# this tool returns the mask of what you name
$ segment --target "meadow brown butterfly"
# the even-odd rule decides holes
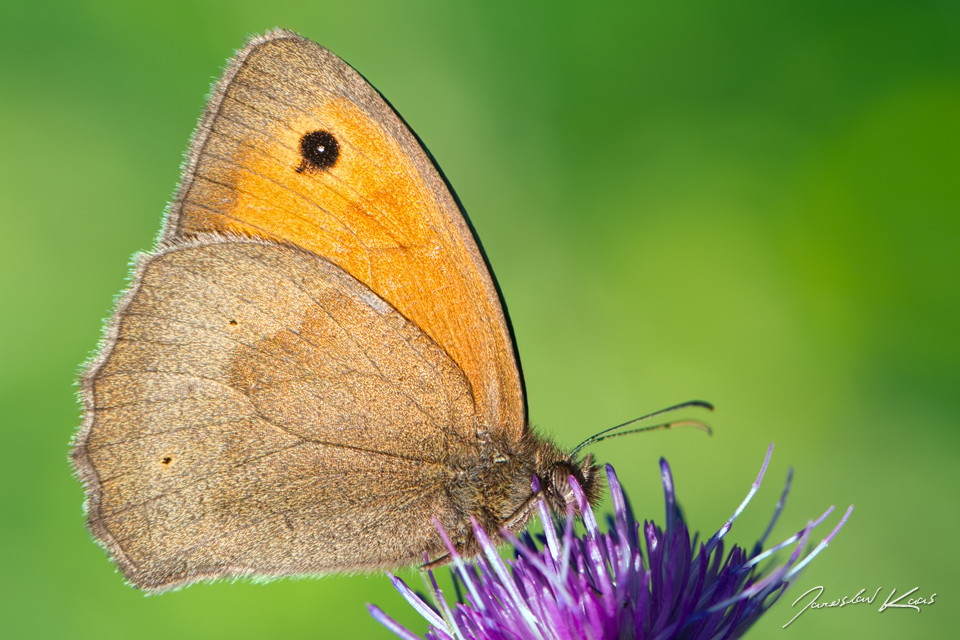
[[[460,552],[469,557],[480,550],[469,526],[471,515],[489,532],[522,529],[540,497],[560,512],[573,500],[567,478],[573,474],[594,501],[599,490],[596,466],[562,451],[528,427],[522,377],[510,327],[490,270],[454,194],[418,139],[373,87],[336,55],[292,32],[276,30],[254,39],[234,57],[214,90],[192,141],[181,184],[154,252],[138,256],[129,289],[119,302],[96,357],[87,365],[80,384],[86,419],[73,445],[72,462],[87,491],[88,527],[132,584],[156,592],[207,579],[243,576],[267,577],[394,568],[447,554],[433,520],[443,526]]]

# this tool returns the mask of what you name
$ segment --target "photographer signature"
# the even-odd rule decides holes
[[[808,609],[816,609],[831,608],[864,603],[872,604],[883,587],[877,588],[872,597],[863,597],[865,589],[861,589],[853,598],[844,597],[830,602],[818,602],[817,599],[823,594],[824,586],[818,586],[810,589],[800,596],[791,606],[795,606],[805,597],[812,592],[817,592],[809,602],[789,621],[783,627],[788,626]],[[916,587],[893,600],[891,600],[896,594],[897,588],[893,589],[890,594],[877,611],[881,612],[889,608],[911,608],[920,613],[920,605],[932,605],[937,594],[935,592],[927,598],[921,597],[911,598],[904,604],[899,604],[902,600],[920,589]]]

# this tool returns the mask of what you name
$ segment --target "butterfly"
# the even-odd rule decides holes
[[[154,250],[138,256],[130,283],[105,331],[98,354],[87,364],[80,383],[86,419],[74,441],[71,461],[86,490],[87,526],[133,586],[159,592],[202,580],[243,576],[264,577],[378,570],[450,558],[436,526],[443,527],[456,551],[468,557],[480,551],[470,525],[473,517],[488,532],[521,531],[541,498],[557,512],[574,503],[568,478],[574,476],[594,502],[601,482],[592,461],[564,451],[529,427],[518,353],[495,279],[459,202],[424,146],[382,96],[344,61],[320,46],[289,31],[275,30],[253,39],[233,58],[215,88],[190,145],[182,181]]]

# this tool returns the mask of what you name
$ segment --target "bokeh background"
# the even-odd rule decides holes
[[[111,1],[9,2],[0,6],[0,301],[0,621],[9,638],[392,638],[368,617],[364,604],[373,601],[420,633],[425,629],[381,575],[198,586],[149,598],[125,585],[82,526],[82,493],[66,462],[68,443],[80,419],[72,384],[126,278],[130,254],[150,248],[209,85],[246,36],[276,26],[291,28],[331,48],[366,75],[394,104],[432,150],[470,212],[507,298],[525,368],[532,420],[568,447],[605,427],[678,401],[701,397],[717,404],[712,439],[694,430],[650,434],[596,445],[594,453],[617,467],[640,516],[663,520],[657,459],[667,456],[691,527],[712,533],[742,500],[770,442],[777,444],[767,480],[727,539],[751,545],[767,524],[789,464],[796,468],[794,488],[774,537],[783,539],[832,503],[838,506],[823,535],[849,503],[857,506],[846,528],[752,632],[749,638],[951,638],[958,626],[958,469],[960,442],[960,2],[807,2],[635,0],[623,3],[481,1],[471,2]],[[808,612],[785,630],[794,597],[820,584],[827,600],[860,591],[938,593],[935,606],[877,613],[878,604]]]

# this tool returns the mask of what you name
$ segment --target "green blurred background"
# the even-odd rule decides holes
[[[67,444],[80,419],[72,383],[125,281],[130,254],[150,248],[209,85],[246,36],[278,25],[294,29],[338,52],[386,95],[432,150],[471,214],[508,300],[524,364],[532,421],[568,447],[597,430],[674,402],[701,397],[717,403],[712,439],[694,430],[652,434],[596,445],[595,454],[616,466],[640,516],[663,520],[657,458],[669,458],[689,521],[699,531],[713,532],[742,500],[770,442],[777,443],[767,480],[727,539],[751,545],[766,525],[789,465],[797,468],[793,491],[774,538],[784,538],[831,504],[857,505],[849,524],[749,638],[938,638],[956,634],[960,353],[960,2],[785,2],[635,1],[616,5],[578,2],[250,2],[18,2],[0,7],[0,218],[1,227],[0,406],[3,434],[0,474],[0,618],[5,638],[263,638],[392,637],[369,618],[363,604],[373,601],[420,633],[425,629],[381,575],[198,586],[149,598],[125,585],[82,526],[82,492],[66,464]],[[822,601],[879,588],[939,595],[921,614],[869,605],[808,612],[784,631],[794,598],[816,584],[826,587]]]

